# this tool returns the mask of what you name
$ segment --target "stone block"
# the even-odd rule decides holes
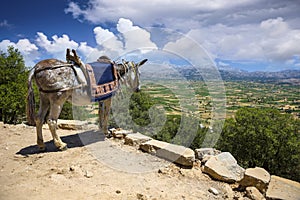
[[[193,150],[189,148],[187,148],[183,146],[172,144],[156,140],[150,140],[140,145],[140,149],[147,152],[175,163],[185,166],[192,167],[195,160],[195,155]]]
[[[300,198],[300,183],[298,182],[283,178],[278,176],[272,175],[271,178],[266,194],[267,199],[275,199],[294,200],[299,200]]]
[[[151,138],[140,133],[132,133],[134,134],[130,134],[126,135],[125,140],[124,144],[125,143],[127,145],[135,146],[139,146],[139,145],[152,139],[153,138]]]
[[[73,130],[82,130],[86,128],[88,124],[88,122],[87,121],[71,120],[66,120],[58,119],[57,124],[57,125],[60,129]]]
[[[238,182],[239,181],[243,178],[245,170],[237,164],[237,162],[233,156],[228,152],[223,152],[209,159],[205,164],[203,170],[203,172],[208,174],[213,178],[222,181],[230,183]]]
[[[267,188],[270,181],[271,176],[270,175],[265,169],[258,167],[254,167],[256,168],[250,168],[246,169],[244,176],[244,178],[238,183],[242,186],[246,187],[253,186],[257,188],[261,193],[265,194]]]

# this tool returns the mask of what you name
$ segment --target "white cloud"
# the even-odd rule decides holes
[[[94,28],[94,32],[99,51],[95,53],[101,53],[108,56],[112,58],[117,58],[121,56],[127,52],[138,50],[139,52],[144,53],[148,50],[144,49],[157,49],[156,44],[151,41],[149,32],[137,26],[134,26],[132,21],[128,19],[120,18],[116,26],[118,32],[114,33],[110,31],[99,26]]]
[[[84,6],[74,2],[70,2],[68,8],[64,10],[67,13],[71,13],[73,17],[80,20],[84,19],[96,24],[110,21],[117,22],[121,15],[122,17],[134,20],[136,23],[148,26],[152,25],[158,22],[161,24],[176,18],[180,19],[184,18],[187,21],[199,17],[199,11],[207,13],[215,11],[221,11],[225,9],[235,8],[239,6],[243,6],[252,4],[256,1],[246,0],[237,1],[225,0],[217,0],[213,1],[209,0],[203,0],[200,2],[197,0],[184,1],[180,0],[164,0],[166,1],[157,0],[145,1],[142,3],[138,0],[123,1],[121,0],[91,0]]]
[[[279,17],[275,19],[269,19],[265,20],[260,23],[260,28],[265,31],[266,31],[266,33],[272,37],[280,36],[288,31],[289,31],[288,24],[285,22],[284,21],[282,17]]]
[[[31,43],[28,39],[21,39],[17,42],[16,46],[18,49],[26,55],[30,54],[33,51],[39,50],[38,49],[36,45]]]
[[[63,34],[62,37],[58,37],[57,35],[52,36],[52,40],[48,40],[48,37],[43,33],[38,31],[36,41],[37,45],[41,47],[47,51],[45,52],[47,52],[53,56],[58,59],[65,59],[65,53],[67,48],[73,49],[77,49],[79,45],[78,44],[78,43],[70,39],[68,35]]]
[[[212,61],[210,57],[205,50],[200,45],[190,38],[186,36],[184,36],[174,42],[170,42],[165,45],[163,49],[164,50],[168,52],[173,53],[179,57],[180,57],[190,62],[195,66],[206,66],[212,64]]]
[[[134,26],[132,22],[128,19],[120,18],[117,25],[117,30],[123,35],[124,39],[125,47],[124,47],[126,52],[133,51],[139,49],[146,51],[145,49],[157,49],[157,48],[156,44],[151,41],[150,37],[150,33],[144,29],[141,28],[137,26]]]
[[[159,26],[168,28],[182,32],[193,38],[203,46],[213,58],[230,59],[244,61],[248,60],[287,63],[284,61],[293,59],[295,55],[300,55],[299,34],[300,30],[299,19],[299,14],[300,4],[295,1],[290,1],[286,3],[279,0],[244,0],[240,1],[220,0],[211,1],[207,0],[200,1],[194,0],[182,2],[181,0],[168,0],[162,1],[158,0],[146,1],[142,3],[137,0],[124,1],[118,0],[114,1],[108,0],[90,0],[86,5],[70,2],[68,7],[64,12],[71,13],[73,17],[81,21],[86,20],[95,24],[110,22],[117,23],[117,28],[124,38],[124,48],[129,49],[134,49],[138,46],[148,46],[156,48],[160,44],[154,44],[145,30],[139,32],[140,27],[144,27]],[[120,16],[131,20],[120,19]],[[134,26],[132,22],[140,26]],[[162,33],[159,37],[165,37]],[[129,32],[132,34],[125,34]]]
[[[96,48],[91,47],[87,45],[87,42],[81,42],[78,48],[77,47],[77,52],[78,50],[81,54],[86,55],[88,55],[92,53],[92,52],[96,50]]]
[[[9,21],[6,20],[4,20],[0,22],[0,27],[4,27],[9,28],[13,26],[7,22]]]
[[[72,2],[70,2],[67,9],[65,9],[66,14],[67,13],[71,12],[69,13],[72,13],[73,17],[76,18],[80,17],[80,15],[84,15],[87,14],[83,11],[81,9],[76,3]]]
[[[101,27],[95,27],[94,30],[95,38],[98,45],[99,45],[106,50],[111,51],[117,53],[121,53],[123,50],[123,45],[122,43],[113,32],[111,32],[108,30]]]
[[[12,46],[20,51],[20,52],[23,56],[25,63],[26,66],[33,66],[35,63],[35,59],[39,58],[39,54],[38,50],[39,50],[37,46],[29,41],[28,39],[21,39],[16,43],[12,42],[9,40],[2,40],[0,43],[0,50],[4,52],[6,52],[8,46]]]
[[[233,27],[219,24],[213,26],[196,29],[191,30],[188,35],[197,40],[207,51],[211,53],[213,57],[221,58],[227,60],[251,60],[262,61],[262,60],[274,62],[286,63],[286,60],[293,59],[294,56],[300,55],[300,46],[298,45],[300,42],[300,29],[291,29],[286,21],[282,18],[277,18],[273,19],[267,19],[258,24],[241,25]]]
[[[70,2],[64,12],[72,14],[74,18],[82,22],[87,21],[95,25],[94,31],[97,47],[90,47],[87,43],[74,41],[67,35],[47,37],[44,33],[38,32],[35,44],[43,49],[52,56],[60,59],[64,58],[66,48],[73,48],[85,56],[105,54],[113,58],[119,57],[122,53],[139,49],[143,49],[142,53],[146,53],[145,49],[172,48],[179,48],[186,51],[182,54],[193,54],[194,47],[184,42],[186,40],[171,34],[166,34],[167,29],[176,30],[195,40],[213,58],[243,62],[248,61],[266,62],[274,67],[273,63],[282,63],[286,65],[296,65],[295,59],[300,56],[300,35],[299,14],[300,4],[290,1],[286,3],[280,0],[243,0],[239,1],[223,0],[205,0],[201,1],[197,0],[186,1],[176,0],[168,0],[162,1],[158,0],[146,1],[142,3],[138,0],[123,1],[119,0],[90,0],[86,3]],[[103,23],[107,28],[108,22],[117,26],[104,29]],[[166,30],[158,28],[143,28],[152,26],[166,28]]]
[[[121,18],[116,26],[118,32],[114,33],[99,26],[94,28],[94,33],[97,45],[96,47],[92,47],[87,44],[87,42],[81,42],[79,43],[71,39],[68,35],[64,34],[61,36],[54,35],[50,38],[42,32],[37,32],[36,38],[33,44],[27,39],[22,39],[15,43],[8,40],[4,40],[0,42],[0,49],[6,50],[7,46],[11,45],[19,49],[25,59],[26,64],[33,66],[39,59],[49,58],[51,57],[56,59],[65,60],[66,48],[76,49],[79,55],[84,62],[90,62],[94,61],[102,55],[106,55],[114,59],[118,58],[122,55],[131,51],[138,50],[140,51],[137,53],[145,53],[145,47],[153,49],[157,48],[150,38],[150,33],[139,27],[133,25],[133,22],[127,19]]]

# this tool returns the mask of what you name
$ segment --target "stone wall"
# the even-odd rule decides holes
[[[120,129],[110,129],[111,137],[115,139],[124,141],[124,144],[133,146],[142,151],[160,157],[176,164],[186,169],[191,169],[195,166],[201,165],[201,171],[204,173],[209,175],[213,180],[225,182],[231,185],[232,190],[241,192],[240,196],[233,198],[236,199],[242,199],[246,198],[254,200],[269,199],[300,200],[300,183],[270,174],[265,169],[258,167],[245,169],[238,165],[236,159],[232,156],[230,152],[222,152],[213,148],[204,148],[193,150],[189,148],[156,140],[153,139],[140,133],[134,133],[133,131]],[[61,125],[60,128],[75,129],[79,127],[71,124],[70,125],[65,121],[61,121]],[[218,192],[213,188],[209,191],[218,196]],[[87,124],[80,124],[80,129]]]
[[[171,144],[153,139],[140,133],[132,133],[134,132],[120,129],[111,129],[112,135],[115,138],[124,140],[124,144],[132,145],[143,151],[165,159],[184,167],[191,168],[197,163],[201,163],[202,172],[208,174],[212,179],[228,183],[236,186],[236,190],[241,191],[249,199],[257,200],[266,199],[300,200],[300,183],[270,174],[264,169],[259,167],[244,169],[240,166],[238,164],[235,158],[228,152],[224,152],[211,148],[203,148],[194,150],[179,145]],[[212,188],[211,193],[218,193]],[[240,197],[244,200],[243,196]]]

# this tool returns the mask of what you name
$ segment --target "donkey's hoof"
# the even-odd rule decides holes
[[[58,148],[59,151],[64,151],[68,149],[67,145],[65,145]]]
[[[39,152],[45,152],[47,150],[46,146],[39,146],[38,148]]]

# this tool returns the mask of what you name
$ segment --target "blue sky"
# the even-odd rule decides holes
[[[197,0],[183,1],[179,0],[165,1],[156,0],[146,1],[132,0],[128,1],[114,0],[84,0],[80,1],[66,0],[30,0],[24,1],[11,0],[2,2],[0,9],[0,50],[5,52],[9,44],[18,48],[24,57],[27,66],[33,66],[37,61],[47,58],[53,58],[64,59],[66,48],[76,48],[83,61],[104,54],[108,55],[114,58],[132,51],[140,53],[140,57],[154,56],[154,52],[168,51],[177,53],[179,57],[186,57],[198,55],[201,60],[205,57],[211,59],[216,65],[233,67],[250,71],[277,71],[287,69],[300,69],[300,2],[292,0],[242,0],[238,1],[224,0]],[[194,46],[199,46],[203,50],[200,50]]]

